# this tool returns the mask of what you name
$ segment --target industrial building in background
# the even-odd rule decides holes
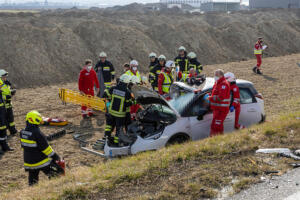
[[[200,9],[201,9],[201,11],[235,11],[240,10],[240,6],[241,2],[240,0],[206,0],[202,1]]]
[[[300,0],[249,0],[249,7],[250,9],[263,8],[300,8]]]
[[[182,8],[182,5],[189,5],[195,8],[200,8],[201,11],[233,11],[240,10],[240,6],[241,0],[160,0],[160,3],[164,4],[168,4],[167,5],[168,8],[177,7]]]
[[[168,8],[177,7],[182,8],[182,5],[185,4],[185,5],[189,5],[196,8],[200,8],[201,4],[202,1],[203,3],[203,0],[160,0],[160,3],[165,4],[167,4]]]

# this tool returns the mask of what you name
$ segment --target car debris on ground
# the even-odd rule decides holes
[[[280,156],[294,159],[295,160],[300,160],[300,156],[296,156],[298,155],[295,150],[295,155],[290,149],[286,148],[271,148],[269,149],[259,149],[255,152],[258,153],[272,154],[276,153]]]

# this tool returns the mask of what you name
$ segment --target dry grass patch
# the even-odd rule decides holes
[[[231,186],[234,192],[238,192],[259,180],[260,176],[265,174],[266,171],[279,170],[284,171],[288,169],[288,159],[276,159],[280,161],[271,164],[255,154],[255,150],[259,148],[272,147],[285,147],[294,148],[299,147],[300,141],[300,120],[296,118],[300,116],[300,112],[296,112],[279,117],[274,121],[259,125],[231,134],[206,139],[201,141],[191,142],[181,145],[176,145],[153,152],[147,152],[125,158],[113,160],[91,167],[83,167],[74,169],[68,172],[66,176],[54,180],[41,182],[38,186],[31,188],[27,188],[18,193],[18,198],[15,198],[17,193],[9,193],[5,194],[0,198],[9,199],[96,199],[102,198],[117,199],[129,199],[134,196],[143,199],[185,199],[212,198],[217,196],[219,190],[224,187]],[[232,179],[237,179],[237,182],[232,183]]]

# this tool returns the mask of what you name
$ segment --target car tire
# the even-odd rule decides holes
[[[167,146],[173,145],[176,144],[180,144],[190,140],[190,138],[187,134],[183,133],[178,133],[180,134],[176,134],[171,137],[168,141],[166,145]]]

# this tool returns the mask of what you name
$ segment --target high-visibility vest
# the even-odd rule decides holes
[[[187,73],[183,72],[182,75],[182,79],[185,83],[186,82],[188,77],[189,77],[189,73]]]
[[[8,85],[4,83],[1,88],[2,92],[2,96],[5,102],[5,107],[8,108],[12,107],[11,102],[11,97],[12,99],[11,93],[11,89],[10,85]]]
[[[138,77],[140,81],[142,81],[141,78],[139,71],[135,72],[137,73],[135,74],[130,70],[128,70],[125,74],[129,75],[130,76],[134,76]]]
[[[262,54],[263,51],[262,48],[256,49],[255,47],[254,50],[254,54]],[[259,44],[257,42],[255,46]]]
[[[264,50],[260,49],[256,50],[258,49],[254,49],[254,54],[262,54],[262,51]]]
[[[170,87],[173,81],[172,78],[171,74],[168,74],[164,72],[162,72],[164,76],[164,81],[162,87],[162,91],[165,93],[169,93]]]

